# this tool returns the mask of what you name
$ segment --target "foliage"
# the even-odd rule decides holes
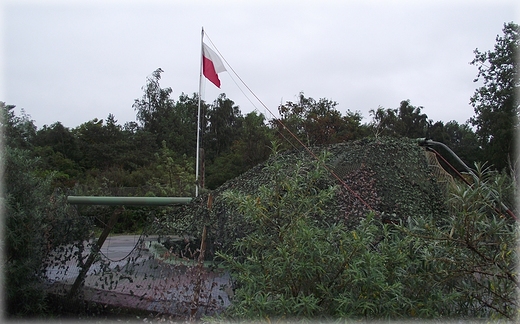
[[[207,112],[207,129],[204,134],[204,147],[206,147],[206,153],[207,157],[211,162],[216,157],[229,150],[234,141],[238,139],[239,135],[239,129],[241,128],[242,118],[239,107],[235,105],[233,101],[226,97],[225,94],[221,94],[215,101]]]
[[[422,261],[411,259],[413,254],[409,247],[412,241],[393,225],[381,224],[379,218],[372,214],[361,220],[357,226],[350,228],[343,223],[334,223],[335,216],[327,214],[327,206],[332,203],[339,190],[337,186],[325,187],[327,175],[321,163],[308,164],[298,163],[289,174],[286,170],[286,166],[278,160],[267,166],[264,171],[274,175],[272,182],[259,188],[256,195],[248,195],[232,190],[224,192],[223,197],[229,205],[234,205],[251,227],[251,231],[234,243],[232,250],[227,253],[217,253],[229,268],[235,280],[235,293],[232,305],[224,315],[234,320],[314,318],[363,318],[367,319],[402,318],[417,316],[428,318],[442,315],[441,308],[436,305],[441,302],[448,304],[454,298],[437,290],[430,290],[431,295],[417,292],[415,288],[422,283],[409,278],[410,272],[419,267]]]
[[[2,128],[2,135],[4,139],[3,144],[13,148],[28,149],[32,148],[32,141],[35,135],[36,127],[28,114],[22,109],[21,116],[17,116],[13,110],[17,107],[13,105],[7,105],[3,102],[0,102],[0,106],[1,112],[0,121]]]
[[[155,185],[159,188],[164,188],[159,192],[155,191],[157,196],[192,196],[195,181],[194,176],[194,158],[188,158],[186,155],[180,156],[175,152],[167,148],[166,144],[164,141],[162,148],[159,152],[155,154],[155,163],[150,167],[155,168],[152,178],[147,181],[148,187]]]
[[[330,203],[325,206],[328,224],[343,223],[349,228],[355,227],[372,209],[381,212],[385,222],[396,222],[406,219],[410,215],[447,214],[443,193],[431,173],[424,156],[424,151],[413,140],[400,140],[392,138],[363,139],[362,140],[324,146],[312,147],[315,156],[326,156],[325,164],[340,180],[333,177],[330,173],[322,179],[323,188],[340,184],[340,189]],[[236,240],[246,235],[252,230],[252,226],[234,206],[226,203],[222,198],[223,192],[230,190],[256,197],[261,186],[273,186],[278,177],[292,174],[298,164],[309,165],[314,163],[315,158],[306,151],[301,150],[285,151],[270,157],[268,161],[247,171],[210,192],[204,192],[190,204],[182,207],[174,214],[168,215],[162,221],[163,226],[160,230],[172,233],[200,236],[204,225],[208,226],[208,251],[213,252],[218,250],[227,252]],[[274,163],[282,163],[283,171],[281,175],[274,174],[267,166]],[[204,207],[210,193],[213,200],[211,213]]]
[[[137,113],[136,117],[141,127],[141,130],[150,133],[155,139],[156,146],[160,148],[165,140],[168,148],[175,150],[178,154],[194,155],[196,141],[198,98],[196,94],[190,97],[182,93],[176,103],[171,97],[172,88],[161,88],[159,82],[161,78],[162,69],[158,68],[151,75],[147,77],[146,85],[142,88],[144,93],[141,99],[135,99],[133,107]],[[201,101],[201,109],[203,113],[207,110],[207,105]],[[200,129],[205,129],[204,124]]]
[[[44,295],[37,274],[43,258],[46,245],[44,233],[46,227],[45,218],[49,185],[48,180],[35,177],[32,172],[36,162],[28,156],[28,152],[18,149],[11,149],[8,145],[4,150],[2,159],[5,166],[5,199],[4,203],[5,221],[5,242],[4,271],[7,297],[6,310],[8,314],[39,314],[45,311]]]
[[[144,94],[141,99],[136,99],[133,105],[134,108],[137,112],[137,119],[142,125],[144,130],[158,135],[157,141],[159,145],[166,138],[161,138],[160,136],[165,134],[167,126],[164,119],[168,114],[169,111],[173,110],[174,102],[170,97],[172,90],[171,88],[162,89],[159,83],[163,70],[158,67],[151,75],[147,77],[147,83],[143,88]]]
[[[326,207],[333,202],[339,188],[333,186],[323,187],[324,169],[319,167],[322,162],[309,165],[300,163],[289,173],[279,158],[268,165],[264,171],[274,174],[273,182],[259,187],[254,196],[234,190],[225,191],[222,198],[239,212],[250,226],[246,235],[236,240],[229,252],[217,252],[231,272],[235,281],[235,293],[233,303],[224,316],[231,320],[279,319],[286,320],[306,318],[332,319],[337,318],[392,319],[418,318],[471,319],[477,318],[514,319],[517,313],[517,274],[515,268],[517,259],[515,245],[518,235],[516,223],[506,216],[495,212],[496,201],[490,193],[499,193],[513,198],[511,179],[478,167],[478,178],[472,188],[460,183],[454,186],[449,213],[406,214],[408,218],[396,225],[382,223],[377,215],[370,214],[353,227],[348,227],[343,223],[333,223]]]
[[[35,175],[35,170],[38,166],[38,161],[30,157],[30,152],[5,146],[2,160],[5,164],[5,238],[4,272],[6,283],[6,310],[9,315],[40,315],[46,312],[45,294],[40,276],[40,271],[48,253],[58,246],[75,242],[79,242],[88,237],[89,233],[88,219],[75,217],[73,211],[66,203],[64,195],[57,193],[51,196],[51,176],[41,178]]]
[[[402,299],[399,283],[394,281],[400,270],[398,264],[405,259],[389,255],[382,255],[371,251],[371,245],[381,231],[371,215],[356,230],[349,230],[342,224],[333,225],[328,223],[324,214],[325,207],[331,202],[338,188],[333,186],[324,189],[321,184],[324,170],[319,163],[310,166],[299,163],[289,176],[280,169],[282,165],[276,162],[266,168],[277,175],[271,186],[261,186],[256,197],[229,191],[223,195],[231,204],[236,204],[248,223],[252,223],[253,231],[233,244],[233,253],[220,255],[229,267],[235,279],[236,287],[234,300],[226,315],[234,319],[278,318],[283,319],[303,318],[356,317],[396,317],[403,311],[403,305],[409,302]]]
[[[461,124],[455,121],[451,121],[447,123],[437,122],[430,126],[428,130],[428,134],[427,138],[443,143],[453,150],[465,164],[470,165],[482,161],[483,155],[482,149],[479,144],[477,136],[473,131],[469,123]],[[442,150],[438,152],[446,158],[446,160],[460,172],[464,172],[466,171],[456,160],[452,158],[450,154],[446,154]],[[448,166],[444,167],[449,170]]]
[[[284,148],[299,148],[302,146],[292,137],[291,132],[307,146],[338,143],[344,141],[358,139],[366,135],[365,127],[361,124],[362,116],[357,112],[347,111],[346,115],[342,116],[340,112],[335,109],[337,103],[328,99],[322,98],[317,101],[310,97],[307,99],[302,91],[298,96],[298,102],[293,102],[289,101],[279,106],[278,110],[281,117],[270,122],[271,126],[277,133],[277,135]]]
[[[228,137],[234,137],[234,141],[230,141],[231,145],[224,154],[220,154],[212,161],[210,160],[206,169],[206,178],[205,187],[209,189],[215,189],[228,180],[234,178],[266,160],[269,156],[271,152],[271,142],[272,136],[268,127],[265,123],[265,117],[261,114],[255,112],[251,112],[244,117],[239,119],[240,127],[234,130],[234,135]]]
[[[514,182],[508,176],[477,165],[475,183],[470,187],[462,183],[456,183],[453,187],[450,202],[450,216],[438,218],[436,214],[425,218],[410,217],[407,225],[402,229],[413,238],[413,250],[426,266],[427,271],[419,274],[424,282],[442,286],[442,291],[454,293],[453,305],[443,305],[442,314],[460,317],[470,318],[515,319],[518,315],[518,275],[516,267],[518,260],[516,245],[518,238],[518,226],[515,220],[511,219],[500,207],[497,197],[504,203],[513,203],[512,197],[516,197]]]
[[[475,92],[470,101],[474,108],[475,116],[470,119],[472,125],[476,126],[476,134],[486,153],[486,160],[499,170],[513,167],[519,162],[515,160],[514,149],[515,131],[518,130],[519,122],[518,118],[520,106],[518,95],[520,81],[518,69],[518,57],[520,42],[519,34],[520,26],[511,22],[503,25],[503,35],[497,37],[493,51],[482,52],[476,48],[475,52],[475,59],[470,63],[478,67],[478,73],[475,82],[482,80],[483,84]]]
[[[387,136],[396,137],[407,137],[412,139],[425,138],[444,143],[454,151],[462,160],[471,165],[476,162],[483,161],[484,156],[481,147],[475,134],[468,123],[460,124],[456,121],[452,121],[445,123],[441,121],[435,122],[422,112],[423,107],[416,107],[411,105],[409,100],[401,102],[399,108],[395,109],[385,109],[380,107],[376,110],[369,110],[372,117],[372,121],[369,126],[375,138]],[[443,154],[449,163],[461,172],[465,170],[448,154]]]
[[[401,101],[399,109],[385,109],[380,107],[376,110],[370,110],[373,120],[370,126],[373,132],[376,137],[383,136],[395,136],[413,138],[418,138],[425,137],[431,123],[426,114],[422,113],[423,107],[416,107],[411,105],[409,100]]]
[[[6,311],[9,316],[40,315],[47,312],[46,297],[40,272],[49,252],[58,246],[75,242],[81,242],[88,236],[89,226],[86,226],[89,220],[77,218],[72,209],[66,204],[64,195],[59,192],[52,192],[53,173],[41,171],[41,161],[33,157],[31,152],[23,148],[29,147],[32,143],[27,134],[26,129],[33,129],[27,118],[17,118],[12,112],[13,106],[6,106],[2,104],[3,117],[1,121],[2,141],[5,145],[2,152],[1,161],[3,168],[3,183],[4,247],[3,269],[5,278]]]

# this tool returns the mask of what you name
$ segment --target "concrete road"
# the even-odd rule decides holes
[[[101,251],[105,256],[111,260],[119,260],[124,258],[134,250],[134,248],[145,248],[145,246],[136,246],[139,242],[140,235],[110,235],[105,241],[101,249]],[[153,241],[157,241],[157,235],[153,236],[143,237],[142,243]]]

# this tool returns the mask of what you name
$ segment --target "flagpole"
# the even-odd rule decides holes
[[[199,179],[200,149],[200,129],[201,99],[202,79],[203,57],[203,46],[204,30],[202,26],[201,37],[201,45],[200,62],[199,85],[198,105],[197,124],[197,132],[196,155],[196,164],[195,187],[195,197],[197,197],[199,192]]]

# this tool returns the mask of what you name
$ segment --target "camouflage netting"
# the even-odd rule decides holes
[[[326,163],[364,202],[328,173],[321,186],[337,185],[342,189],[338,190],[333,204],[328,205],[326,214],[333,222],[343,222],[351,229],[369,212],[368,204],[384,222],[393,222],[426,215],[441,215],[447,212],[444,193],[445,178],[439,177],[439,173],[428,159],[424,149],[411,139],[380,138],[370,138],[357,141],[310,148],[317,155],[328,152]],[[277,154],[265,163],[257,166],[238,177],[227,182],[216,190],[201,195],[192,203],[181,208],[165,220],[160,222],[161,234],[186,234],[196,237],[201,237],[203,225],[208,225],[208,234],[209,250],[222,249],[227,250],[236,239],[247,234],[251,229],[234,207],[226,203],[220,196],[227,190],[234,190],[254,197],[261,185],[270,185],[275,177],[267,171],[266,165],[276,162],[282,163],[289,177],[297,161],[310,164],[316,159],[303,149]],[[212,199],[211,212],[207,207],[208,198],[211,193]]]

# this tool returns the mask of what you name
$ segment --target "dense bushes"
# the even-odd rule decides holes
[[[29,158],[27,153],[22,150],[8,148],[4,150],[3,158],[5,167],[5,199],[4,203],[5,221],[5,261],[4,270],[6,281],[6,291],[7,300],[6,309],[9,314],[18,313],[27,313],[32,314],[44,312],[44,296],[37,275],[43,258],[46,245],[44,233],[47,228],[45,222],[49,193],[49,182],[45,179],[38,179],[31,174],[35,161]]]
[[[517,313],[517,274],[514,267],[518,258],[514,246],[518,235],[516,223],[492,208],[498,203],[489,196],[489,190],[501,193],[511,191],[512,181],[488,170],[480,173],[472,188],[454,185],[449,214],[408,215],[408,219],[397,224],[383,224],[378,215],[370,214],[355,227],[348,227],[344,224],[327,221],[334,218],[324,212],[333,201],[337,187],[323,187],[325,173],[315,163],[311,166],[299,164],[289,173],[280,168],[281,163],[275,161],[263,170],[275,175],[272,183],[260,187],[255,195],[244,194],[232,189],[223,194],[223,199],[241,214],[252,230],[234,243],[232,249],[226,253],[218,253],[235,278],[235,294],[232,306],[227,310],[226,317],[237,320],[247,319],[342,318],[386,319],[409,318],[499,318],[514,319]]]
[[[52,190],[53,173],[42,172],[40,161],[32,156],[30,152],[21,144],[25,141],[12,134],[22,133],[27,127],[27,120],[15,118],[14,114],[10,113],[10,109],[2,106],[1,127],[0,132],[5,137],[0,161],[3,168],[3,193],[2,208],[4,225],[3,230],[3,257],[2,268],[4,275],[5,310],[8,316],[15,316],[40,315],[47,312],[46,296],[41,275],[48,252],[59,246],[76,242],[81,242],[88,237],[90,228],[88,218],[78,217],[73,208],[66,204],[64,195]]]
[[[32,315],[41,315],[47,311],[45,291],[43,287],[41,272],[50,251],[59,246],[76,242],[81,242],[88,237],[90,229],[88,218],[78,216],[72,208],[66,204],[65,196],[57,192],[53,193],[51,187],[52,175],[42,178],[35,175],[38,169],[38,161],[30,157],[29,152],[19,149],[6,146],[2,158],[5,169],[4,186],[4,218],[5,222],[4,237],[4,246],[5,250],[3,266],[5,278],[6,311],[9,316]]]

